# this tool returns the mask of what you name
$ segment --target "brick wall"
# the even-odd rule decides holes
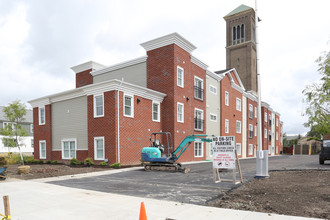
[[[255,150],[257,149],[257,136],[255,136],[255,132],[259,132],[255,129],[259,129],[257,127],[258,121],[256,117],[255,116],[255,108],[259,109],[258,108],[258,103],[255,101],[248,98],[247,99],[247,137],[247,157],[254,157]],[[249,107],[250,103],[253,107],[253,115],[251,119],[249,116]],[[251,139],[249,136],[249,125],[250,123],[253,127],[253,134]],[[249,144],[253,144],[253,150],[252,155],[249,155],[248,151],[249,147]]]
[[[82,87],[83,86],[88,85],[93,83],[93,76],[89,73],[93,70],[91,69],[78,73],[76,73],[76,88]]]

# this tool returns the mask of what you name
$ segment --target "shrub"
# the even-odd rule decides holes
[[[0,157],[0,166],[3,166],[7,164],[7,161],[5,157]]]
[[[83,162],[80,161],[75,158],[72,158],[69,163],[71,165],[81,165],[81,162],[83,165]]]
[[[121,166],[121,164],[119,163],[113,163],[115,164],[111,164],[110,167],[113,168],[120,168]]]
[[[32,158],[26,158],[28,159],[24,159],[24,162],[27,164],[33,164],[34,163],[34,159]]]
[[[107,164],[107,163],[103,161],[104,162],[100,162],[99,165],[102,166],[106,166]]]
[[[85,164],[88,166],[90,166],[94,165],[93,159],[91,158],[86,158],[85,160]]]
[[[50,163],[52,164],[58,164],[58,162],[59,161],[55,160]]]
[[[51,164],[51,161],[50,160],[46,160],[46,164]]]

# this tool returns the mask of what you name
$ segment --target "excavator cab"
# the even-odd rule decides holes
[[[150,147],[154,147],[159,149],[162,155],[164,155],[167,153],[167,156],[171,152],[173,148],[172,141],[172,137],[170,132],[156,132],[151,134],[150,141],[151,144]],[[165,152],[166,150],[166,153]]]

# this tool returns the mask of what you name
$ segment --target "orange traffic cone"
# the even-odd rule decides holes
[[[144,202],[141,202],[140,213],[139,220],[147,220],[147,217],[145,207]]]

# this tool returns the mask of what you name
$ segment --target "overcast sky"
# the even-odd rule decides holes
[[[21,1],[17,0],[0,1],[0,105],[6,105],[14,100],[18,99],[25,103],[29,100],[75,88],[75,76],[70,67],[92,60],[105,65],[110,65],[139,57],[147,54],[140,44],[155,38],[175,32],[181,35],[197,47],[193,55],[208,65],[210,71],[225,70],[225,38],[226,34],[224,16],[242,4],[252,7],[256,6],[254,0],[197,0],[168,0],[164,1],[146,0],[117,1],[113,0],[58,0],[54,1],[38,0]],[[302,115],[304,108],[302,91],[306,85],[316,81],[320,78],[315,61],[323,51],[330,49],[330,31],[329,0],[318,0],[312,1],[290,0],[263,1],[258,0],[258,15],[262,20],[259,24],[259,47],[262,100],[270,104],[273,109],[281,114],[281,119],[284,123],[284,132],[291,134],[303,133],[309,130],[302,125],[306,120]]]

